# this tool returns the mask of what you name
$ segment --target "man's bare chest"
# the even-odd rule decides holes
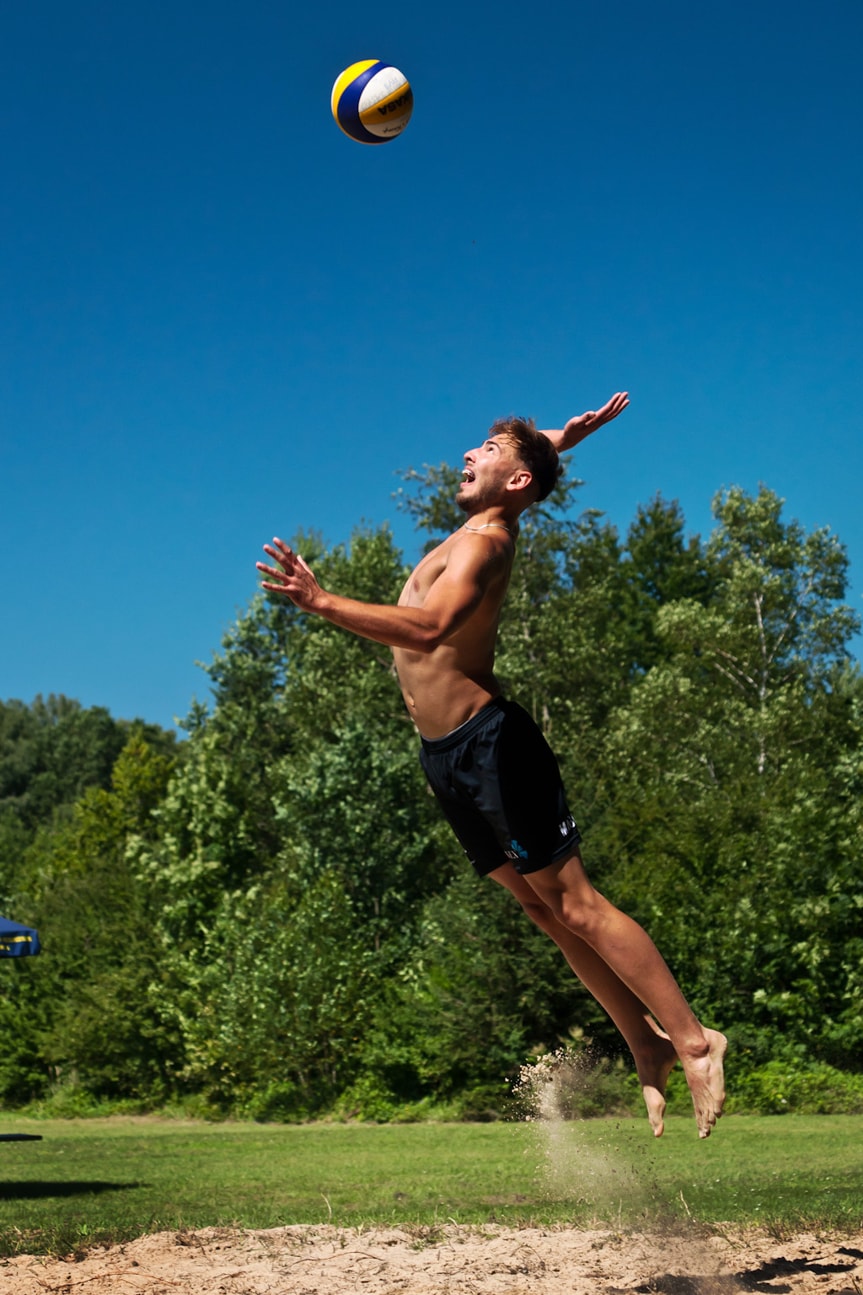
[[[449,554],[455,537],[449,537],[447,540],[422,558],[410,575],[403,588],[398,601],[399,606],[422,606],[434,584],[447,569]]]

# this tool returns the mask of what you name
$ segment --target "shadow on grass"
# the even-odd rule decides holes
[[[59,1181],[23,1180],[21,1181],[0,1181],[0,1200],[48,1199],[135,1189],[146,1185],[139,1182],[113,1182],[98,1180],[69,1180]]]

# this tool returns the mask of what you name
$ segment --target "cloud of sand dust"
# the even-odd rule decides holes
[[[648,1209],[654,1198],[654,1187],[639,1169],[637,1151],[634,1144],[627,1155],[625,1148],[635,1130],[621,1130],[620,1122],[589,1122],[577,1116],[579,1110],[590,1104],[591,1094],[597,1083],[597,1066],[586,1051],[562,1048],[521,1069],[513,1093],[520,1117],[534,1126],[540,1158],[539,1170],[548,1195],[555,1198],[569,1198],[595,1206],[597,1215],[607,1219],[616,1215],[629,1217]]]
[[[598,1068],[588,1051],[562,1048],[522,1067],[513,1091],[516,1113],[535,1129],[539,1161],[538,1170],[549,1199],[570,1200],[596,1224],[613,1225],[618,1232],[625,1230],[636,1235],[644,1265],[655,1274],[650,1289],[670,1295],[728,1295],[740,1288],[727,1276],[720,1275],[718,1253],[707,1228],[692,1218],[684,1200],[685,1219],[680,1217],[680,1203],[667,1199],[651,1171],[644,1143],[639,1134],[647,1135],[639,1122],[611,1120],[600,1121],[580,1119],[576,1112],[589,1106],[598,1081]]]

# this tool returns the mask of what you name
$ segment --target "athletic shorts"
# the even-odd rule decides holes
[[[498,696],[458,729],[437,740],[422,739],[420,758],[431,788],[475,870],[483,877],[510,860],[519,873],[532,873],[566,857],[582,838],[568,809],[557,760],[535,722],[518,704]]]

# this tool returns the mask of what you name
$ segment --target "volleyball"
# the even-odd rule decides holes
[[[408,124],[413,106],[413,92],[407,79],[397,68],[375,59],[368,59],[354,63],[339,75],[332,89],[331,106],[334,119],[342,131],[352,139],[366,144],[381,144],[398,136]]]

